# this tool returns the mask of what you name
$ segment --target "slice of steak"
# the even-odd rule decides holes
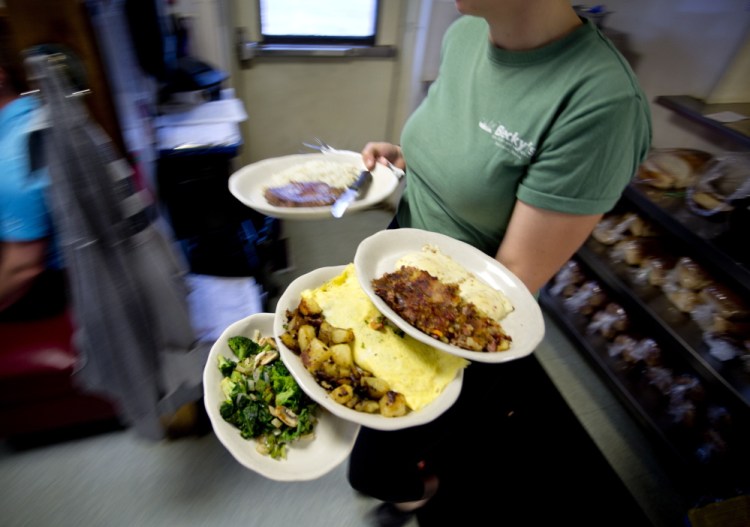
[[[459,287],[455,284],[444,284],[437,278],[423,270],[408,266],[403,266],[397,271],[385,274],[381,277],[372,281],[374,291],[387,305],[412,326],[440,341],[469,350],[490,352],[508,350],[512,339],[503,330],[500,324],[477,309],[475,305],[462,299],[459,294]]]
[[[288,184],[276,187],[270,187],[265,190],[264,195],[269,204],[279,207],[306,207],[323,206],[332,205],[345,189],[332,187],[325,183],[321,182],[292,182]]]

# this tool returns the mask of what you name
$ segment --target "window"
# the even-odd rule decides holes
[[[374,45],[378,18],[378,0],[259,0],[261,29],[264,44],[347,44]]]

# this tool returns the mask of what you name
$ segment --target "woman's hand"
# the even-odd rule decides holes
[[[405,171],[406,166],[400,146],[385,142],[368,142],[361,152],[363,161],[366,168],[370,170],[374,169],[376,162],[387,166],[390,163]]]

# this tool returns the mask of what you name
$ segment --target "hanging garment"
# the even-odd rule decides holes
[[[80,96],[75,95],[66,71],[68,56],[61,53],[48,54],[31,51],[25,60],[29,74],[39,87],[48,110],[50,126],[44,141],[51,182],[49,196],[52,216],[58,235],[64,264],[69,278],[71,302],[76,324],[75,343],[81,357],[74,379],[83,389],[105,395],[114,401],[124,422],[144,437],[158,439],[165,436],[160,417],[174,413],[181,405],[198,400],[202,394],[201,374],[209,350],[207,345],[197,340],[190,320],[184,264],[174,251],[156,215],[147,191],[137,189],[132,168],[117,152],[109,137],[92,121]]]

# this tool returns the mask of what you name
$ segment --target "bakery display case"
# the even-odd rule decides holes
[[[714,199],[693,198],[712,171],[726,171],[726,156],[686,149],[652,151],[615,209],[605,216],[585,244],[542,291],[540,301],[546,312],[560,325],[653,438],[655,446],[666,453],[665,462],[677,481],[696,496],[730,494],[750,485],[750,254],[746,240],[748,200],[742,196],[719,196]],[[750,182],[750,168],[740,164],[739,177]]]

